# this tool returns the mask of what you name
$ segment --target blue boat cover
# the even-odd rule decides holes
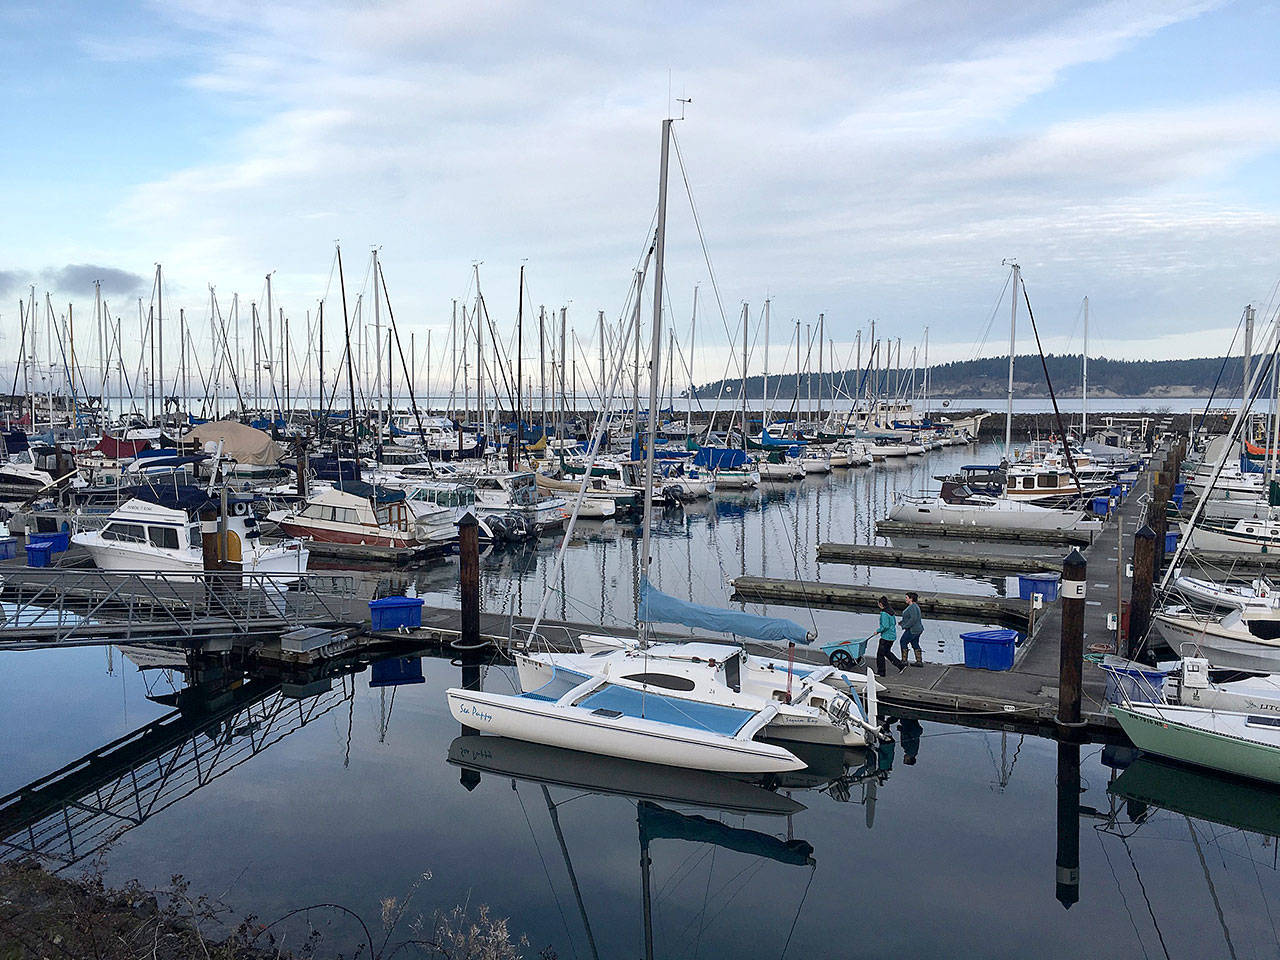
[[[628,717],[639,718],[717,733],[731,737],[737,734],[756,713],[752,710],[683,699],[641,690],[609,684],[579,702],[577,706],[589,710],[603,709],[614,710]]]
[[[712,469],[735,469],[740,468],[747,462],[747,456],[745,452],[738,449],[701,446],[694,458],[694,464]]]
[[[639,618],[642,622],[678,623],[691,627],[775,642],[788,641],[807,644],[813,639],[803,626],[787,619],[767,617],[679,600],[656,589],[647,579],[640,585]]]

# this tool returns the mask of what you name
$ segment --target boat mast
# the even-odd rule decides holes
[[[742,408],[742,449],[745,455],[747,449],[748,406],[747,395],[748,333],[748,321],[749,305],[744,301],[742,307],[742,333],[743,337],[742,350],[741,386]]]
[[[1005,261],[1012,269],[1011,318],[1008,375],[1006,424],[1005,437],[1005,450],[1004,455],[1006,460],[1010,459],[1011,448],[1013,405],[1015,344],[1018,292],[1020,281],[1020,265],[1015,261]]]
[[[353,360],[350,335],[350,325],[345,293],[345,285],[340,250],[340,245],[337,249],[337,260],[341,293],[343,304],[344,333],[347,373],[349,392],[349,412],[352,443],[352,455],[355,479],[360,480],[360,462],[358,446],[356,411],[356,396],[354,382]],[[338,476],[341,480],[340,460],[341,456],[339,451],[339,465]]]
[[[816,423],[821,424],[823,419],[822,414],[824,361],[825,314],[820,312],[818,324],[818,344],[819,348],[818,367],[818,392],[816,416]]]
[[[1082,364],[1082,409],[1081,440],[1082,444],[1087,436],[1087,399],[1088,377],[1088,343],[1089,321],[1089,298],[1085,295],[1083,303],[1083,332],[1084,342]]]
[[[765,434],[769,425],[770,418],[768,414],[768,367],[770,340],[770,324],[771,298],[766,298],[764,309],[764,334],[763,367],[762,416],[762,443],[765,442]]]
[[[650,409],[647,426],[647,441],[645,451],[644,509],[642,526],[640,583],[646,585],[649,576],[656,425],[654,413],[657,403],[658,377],[661,343],[663,282],[669,147],[672,119],[667,117],[662,125],[659,195],[655,241],[655,261],[651,350]],[[648,627],[643,621],[638,624],[640,645],[642,649],[648,646]],[[637,302],[641,291],[637,286]]]

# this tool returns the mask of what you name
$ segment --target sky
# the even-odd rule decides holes
[[[505,336],[515,321],[519,267],[526,268],[527,311],[565,307],[585,357],[594,356],[596,311],[620,317],[656,211],[661,119],[681,115],[672,165],[666,258],[667,317],[687,351],[695,285],[700,299],[689,372],[699,381],[722,376],[744,301],[752,321],[752,372],[761,363],[759,317],[770,299],[770,368],[794,364],[793,323],[814,324],[820,312],[839,359],[872,320],[910,354],[928,326],[931,360],[954,360],[1008,350],[1007,258],[1019,261],[1046,351],[1081,349],[1083,297],[1090,298],[1090,355],[1147,358],[1222,354],[1246,302],[1270,316],[1280,275],[1280,97],[1272,61],[1280,24],[1275,4],[1195,2],[910,2],[720,3],[314,2],[187,0],[141,3],[12,0],[0,7],[0,178],[6,229],[0,232],[0,356],[18,354],[18,300],[32,286],[60,312],[92,317],[95,279],[115,316],[132,318],[126,353],[137,348],[137,297],[151,303],[155,265],[163,264],[166,318],[184,309],[207,353],[211,285],[225,314],[233,297],[263,303],[270,272],[275,303],[290,315],[295,353],[307,350],[306,315],[325,297],[327,319],[342,316],[333,249],[341,242],[348,299],[370,295],[369,254],[377,246],[401,337],[432,335],[436,369],[442,369],[453,301],[474,302],[477,271],[489,313]],[[1018,350],[1032,348],[1024,313]]]

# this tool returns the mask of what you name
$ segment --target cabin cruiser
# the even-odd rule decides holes
[[[410,501],[403,490],[379,487],[359,481],[345,483],[342,488],[325,489],[310,497],[303,506],[272,511],[267,517],[286,534],[327,543],[362,544],[376,546],[415,549],[446,546],[456,539],[455,510],[426,501]]]
[[[1193,549],[1209,552],[1223,552],[1247,554],[1256,554],[1272,552],[1280,548],[1280,520],[1267,517],[1256,519],[1250,517],[1236,520],[1200,520],[1188,535],[1188,546]]]
[[[171,489],[134,488],[130,497],[107,517],[97,529],[77,531],[70,541],[86,549],[99,569],[114,571],[200,574],[206,570],[206,536],[215,538],[210,548],[220,553],[220,504],[199,487],[177,486]],[[299,539],[270,544],[262,543],[260,530],[249,498],[229,496],[225,521],[227,562],[238,563],[245,574],[300,575],[307,571],[309,551]]]
[[[981,525],[1011,529],[1066,530],[1101,530],[1101,522],[1087,519],[1083,510],[1064,510],[974,493],[965,484],[946,479],[938,496],[915,496],[901,493],[888,515],[888,520],[914,523],[960,525]]]
[[[58,482],[74,475],[77,471],[74,454],[57,447],[37,443],[27,449],[13,453],[0,467],[0,500],[20,500],[52,487]]]
[[[531,472],[504,472],[479,475],[474,481],[477,509],[482,514],[491,512],[522,519],[538,535],[563,528],[568,515],[566,501],[559,497],[540,498],[535,475]]]
[[[1280,607],[1280,594],[1266,577],[1256,578],[1248,584],[1224,583],[1182,575],[1180,571],[1175,571],[1174,590],[1190,603],[1213,610],[1229,610],[1240,609],[1249,612],[1264,612]]]

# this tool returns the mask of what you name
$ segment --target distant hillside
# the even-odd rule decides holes
[[[1218,397],[1239,395],[1243,376],[1242,357],[1229,357],[1224,370],[1222,356],[1173,360],[1143,361],[1091,358],[1089,364],[1089,393],[1091,397],[1208,397],[1221,371]],[[936,365],[932,369],[930,394],[935,397],[954,397],[989,399],[1003,397],[1007,391],[1008,359],[996,357]],[[1048,355],[1047,364],[1055,391],[1060,395],[1078,395],[1081,389],[1082,367],[1081,355]],[[1039,398],[1048,396],[1040,358],[1032,354],[1015,358],[1015,397]],[[860,371],[848,370],[823,374],[823,396],[856,393]],[[790,400],[797,392],[797,376],[770,373],[769,396]],[[735,379],[710,383],[696,388],[699,397],[712,397],[727,390],[737,397],[741,383]],[[802,398],[819,392],[817,373],[800,377],[798,392]],[[763,377],[754,375],[747,380],[748,397],[759,399],[763,394]],[[899,371],[880,372],[881,385],[888,381],[888,393],[897,393]],[[909,381],[914,371],[906,369],[900,372],[903,383]],[[917,385],[922,383],[923,369],[914,370]]]

